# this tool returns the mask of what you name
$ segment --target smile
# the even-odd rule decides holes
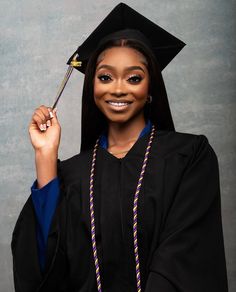
[[[115,107],[125,107],[129,105],[130,104],[132,103],[130,102],[124,102],[116,101],[118,102],[114,101],[107,101],[108,104]]]

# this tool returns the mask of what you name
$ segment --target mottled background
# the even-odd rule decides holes
[[[66,68],[65,62],[70,55],[115,5],[119,1],[65,0],[50,1],[42,0],[0,0],[0,51],[1,55],[0,62],[0,102],[0,236],[0,291],[4,292],[13,291],[12,266],[10,248],[11,234],[18,215],[29,194],[29,189],[35,177],[34,156],[28,137],[27,128],[33,110],[41,104],[51,105]],[[236,223],[235,172],[236,166],[235,148],[236,86],[235,61],[236,45],[235,0],[152,0],[148,1],[134,0],[125,2],[187,43],[184,49],[164,72],[164,76],[174,119],[177,131],[205,134],[209,139],[219,158],[222,195],[222,212],[230,292],[236,291]],[[60,157],[64,159],[78,152],[80,141],[80,108],[83,77],[81,73],[74,72],[58,108],[58,113],[62,127],[62,138],[60,152]]]

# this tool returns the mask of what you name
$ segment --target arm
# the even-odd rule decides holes
[[[37,220],[37,239],[38,251],[41,269],[43,270],[45,263],[45,255],[48,233],[51,222],[56,206],[59,194],[59,183],[57,179],[57,166],[58,150],[60,139],[60,126],[57,119],[56,112],[52,112],[51,109],[41,105],[34,113],[29,127],[29,132],[32,145],[35,151],[35,161],[37,180],[32,189],[32,198]]]
[[[207,139],[203,136],[199,136],[194,146],[194,150],[184,174],[167,216],[163,230],[161,234],[159,246],[154,253],[150,269],[150,272],[145,292],[153,292],[157,290],[168,292],[180,291],[187,292],[212,291],[217,292],[228,292],[222,226],[218,166],[216,155],[208,143]]]
[[[38,215],[34,208],[32,197],[30,197],[23,208],[15,226],[12,239],[13,268],[15,288],[17,292],[32,292],[42,286],[51,285],[47,279],[52,263],[56,261],[62,263],[57,265],[59,270],[55,269],[55,274],[61,275],[60,281],[63,281],[66,270],[66,258],[59,248],[60,243],[59,239],[61,235],[59,234],[58,225],[59,217],[65,216],[65,214],[61,215],[62,210],[64,210],[65,203],[61,195],[62,199],[58,203],[57,210],[54,215],[51,212],[50,220],[45,225],[49,227],[51,224],[51,234],[50,239],[47,245],[47,259],[45,273],[40,272],[40,265],[38,255],[36,233],[38,228],[37,223]],[[40,106],[34,113],[29,127],[29,131],[32,145],[35,151],[35,157],[37,177],[37,188],[41,188],[45,186],[53,179],[57,176],[57,156],[60,139],[60,126],[57,120],[56,113],[53,111],[54,117],[50,116],[50,109],[44,106]],[[63,289],[62,284],[58,281],[52,280],[55,286],[59,285]],[[41,200],[37,196],[34,201]],[[46,203],[50,203],[51,199],[49,198]]]
[[[35,160],[38,188],[41,188],[57,176],[57,165],[58,151],[60,140],[61,129],[56,115],[56,111],[51,112],[51,109],[45,106],[41,106],[36,109],[32,117],[29,127],[29,132],[32,145],[35,151]]]

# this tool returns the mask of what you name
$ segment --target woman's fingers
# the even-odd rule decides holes
[[[57,125],[58,123],[57,116],[56,111],[57,113],[57,109],[56,108],[52,110],[53,109],[49,108],[48,109],[49,112],[51,125]]]
[[[52,109],[42,105],[40,107],[36,109],[32,117],[32,122],[36,124],[41,131],[44,131],[48,128],[46,127],[50,127],[52,124],[50,120],[52,119],[54,115]]]
[[[46,125],[48,127],[52,126],[51,125],[51,120],[47,120]]]
[[[35,112],[32,117],[31,125],[34,124],[36,124],[38,128],[42,131],[43,131],[45,127],[44,124],[45,126],[44,118],[40,117],[42,116],[40,115],[39,114]]]
[[[32,119],[29,126],[29,133],[32,145],[33,146],[35,150],[45,149],[49,149],[57,151],[59,146],[60,140],[60,136],[61,130],[60,125],[57,119],[55,111],[52,108],[44,106],[39,106],[34,112],[32,116]]]

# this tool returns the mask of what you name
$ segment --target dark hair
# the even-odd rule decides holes
[[[98,56],[106,49],[114,47],[128,47],[136,50],[143,54],[147,61],[147,67],[150,78],[149,93],[152,97],[152,102],[146,105],[144,109],[144,114],[146,119],[150,119],[153,124],[156,125],[157,129],[168,130],[174,130],[174,127],[169,107],[167,95],[161,72],[155,56],[150,48],[142,40],[121,38],[118,39],[110,37],[105,39],[105,41],[101,42],[97,49],[93,53],[90,58],[86,67],[85,77],[82,98],[82,118],[81,141],[81,151],[89,149],[94,146],[96,140],[99,136],[107,127],[107,121],[105,117],[97,107],[94,100],[93,84],[97,61]]]

